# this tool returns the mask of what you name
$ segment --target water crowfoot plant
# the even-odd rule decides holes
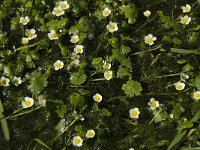
[[[43,149],[54,150],[73,150],[77,149],[86,150],[126,150],[130,149],[141,150],[185,150],[200,149],[200,134],[199,130],[200,112],[200,54],[200,8],[200,2],[196,0],[187,1],[147,0],[94,0],[56,0],[52,1],[46,0],[15,0],[2,0],[0,7],[0,118],[1,125],[0,130],[0,150],[39,150]]]

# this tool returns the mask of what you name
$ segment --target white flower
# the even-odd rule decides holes
[[[111,11],[110,9],[106,7],[106,9],[105,7],[103,11],[102,12],[103,16],[106,17],[110,15]]]
[[[64,15],[64,11],[61,9],[56,7],[55,9],[54,7],[52,14],[56,16],[59,16]]]
[[[55,70],[58,70],[63,68],[64,64],[62,61],[58,60],[54,63],[54,66]]]
[[[155,43],[153,42],[157,40],[158,39],[151,34],[148,34],[148,35],[144,37],[145,43],[151,45],[152,45]]]
[[[183,13],[187,13],[191,11],[191,6],[188,4],[185,5],[187,6],[181,6],[181,8],[183,11]]]
[[[79,37],[77,35],[73,35],[70,40],[71,43],[77,43],[79,41]]]
[[[95,135],[95,131],[93,130],[88,130],[86,134],[86,137],[89,138],[93,138]]]
[[[140,112],[138,108],[133,108],[135,109],[131,109],[129,110],[130,116],[131,118],[138,119],[139,117]]]
[[[79,54],[83,53],[83,46],[81,45],[76,45],[75,49],[74,47],[74,51],[76,54],[81,53]]]
[[[184,89],[185,87],[185,83],[181,82],[178,82],[174,84],[177,91],[178,89],[179,91]]]
[[[79,136],[75,136],[74,135],[73,140],[72,142],[74,146],[81,147],[83,143],[83,139]]]
[[[151,14],[152,13],[148,10],[147,10],[144,12],[143,13],[145,17],[149,17]]]
[[[27,39],[31,40],[37,37],[36,30],[34,29],[26,29],[26,33],[24,34],[29,38]]]
[[[9,86],[9,82],[11,81],[7,78],[3,76],[0,78],[0,85],[5,87]]]
[[[196,93],[195,91],[193,95],[194,99],[199,100],[200,100],[200,91],[196,91]]]
[[[65,119],[61,119],[59,123],[56,125],[54,129],[58,131],[59,132],[63,132],[65,128],[66,124]]]
[[[29,97],[25,97],[25,99],[26,100],[22,101],[22,104],[23,108],[27,108],[31,107],[34,103],[34,100],[33,99]]]
[[[93,100],[97,102],[101,102],[102,100],[102,96],[98,93],[97,93],[93,96]]]
[[[106,69],[110,69],[111,67],[111,63],[107,63],[106,60],[103,65],[103,68]]]
[[[191,19],[192,18],[186,15],[183,17],[181,17],[181,19],[180,23],[184,25],[188,25],[190,23]]]
[[[104,73],[104,77],[107,79],[105,80],[110,80],[112,77],[112,71],[110,70],[105,72]]]
[[[27,44],[29,41],[29,39],[25,37],[22,37],[22,44]]]
[[[58,8],[61,10],[65,10],[69,8],[69,3],[68,5],[67,1],[60,1],[59,4]]]
[[[118,30],[118,27],[116,22],[112,22],[110,21],[108,25],[105,27],[109,30],[108,31],[112,33]]]
[[[159,107],[159,101],[156,101],[153,97],[152,99],[151,97],[150,102],[148,102],[148,104],[152,110],[153,110]]]
[[[129,150],[134,150],[134,148],[129,148]]]
[[[22,83],[21,77],[18,77],[14,76],[13,81],[15,85],[16,86],[17,86]]]
[[[20,19],[19,23],[24,24],[22,25],[27,25],[27,24],[30,20],[28,16],[24,16],[26,17],[20,17]]]
[[[54,40],[58,39],[58,37],[55,30],[51,30],[49,34],[48,32],[48,36],[50,40]]]

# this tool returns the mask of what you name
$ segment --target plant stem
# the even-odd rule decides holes
[[[158,112],[154,117],[149,123],[150,124],[153,122],[162,110],[159,110]]]

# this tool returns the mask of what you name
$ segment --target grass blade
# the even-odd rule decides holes
[[[4,136],[4,137],[8,142],[10,138],[9,131],[6,119],[4,118],[3,117],[5,116],[2,114],[4,110],[3,107],[1,100],[0,101],[0,118],[2,118],[3,118],[3,119],[1,119],[1,124]]]

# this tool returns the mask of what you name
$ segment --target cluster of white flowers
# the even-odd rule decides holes
[[[22,37],[22,44],[28,44],[29,41],[37,37],[36,30],[34,29],[26,29],[26,32],[25,33],[26,37]]]
[[[2,86],[6,87],[10,85],[9,82],[10,84],[10,79],[5,77],[6,76],[2,76],[0,79],[0,86]],[[16,87],[17,86],[19,85],[23,82],[22,81],[21,77],[14,76],[13,79],[13,81],[12,81]]]
[[[72,141],[73,145],[77,147],[81,147],[83,144],[83,139],[79,136],[74,136]],[[85,136],[89,139],[89,138],[93,138],[95,135],[95,131],[92,129],[91,129],[87,131]]]
[[[69,5],[67,1],[60,1],[58,5],[58,7],[55,7],[52,12],[53,15],[58,16],[64,15],[66,9],[69,9]]]
[[[184,25],[188,25],[191,21],[191,17],[190,17],[187,15],[184,16],[180,18],[180,20],[181,18],[180,23]],[[191,10],[191,6],[188,4],[185,5],[187,6],[181,6],[181,8],[183,11],[183,13],[189,13]]]

